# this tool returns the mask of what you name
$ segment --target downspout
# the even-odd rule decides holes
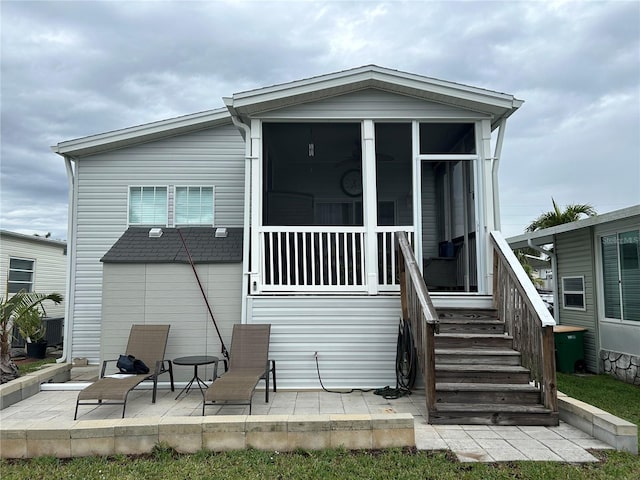
[[[250,237],[251,185],[252,150],[251,143],[251,131],[249,126],[239,120],[231,104],[227,104],[233,124],[244,131],[245,149],[245,176],[244,187],[243,238],[242,288],[241,323],[245,325],[247,319],[246,307],[247,297],[249,289],[250,271],[250,265],[249,261],[250,251]]]
[[[72,159],[68,156],[61,154],[64,158],[68,182],[68,217],[67,240],[67,270],[65,290],[65,310],[64,331],[63,352],[61,357],[57,359],[57,363],[65,363],[70,360],[73,340],[72,338],[74,310],[73,307],[75,299],[75,290],[73,287],[75,283],[75,228],[76,220],[75,216],[76,206],[76,190],[77,184],[72,164]],[[57,147],[52,147],[52,150],[58,154]]]
[[[493,204],[494,225],[495,229],[499,231],[501,230],[500,210],[499,200],[498,177],[499,163],[502,149],[506,124],[506,118],[503,118],[500,122],[497,140],[494,152],[492,166],[492,182]]]
[[[559,313],[558,294],[557,271],[557,258],[554,250],[546,250],[537,245],[534,244],[531,239],[527,239],[527,243],[530,248],[538,252],[550,257],[551,261],[553,280],[554,289],[553,290],[553,300],[554,304],[553,309],[553,315],[557,325],[559,323]]]

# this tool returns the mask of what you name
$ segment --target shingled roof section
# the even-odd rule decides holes
[[[149,227],[130,227],[100,260],[105,263],[188,263],[188,257],[176,228],[162,228],[162,236],[155,238],[149,238]],[[228,236],[216,238],[215,234],[216,228],[206,227],[189,227],[180,229],[194,263],[237,263],[242,262],[243,228],[227,228]]]

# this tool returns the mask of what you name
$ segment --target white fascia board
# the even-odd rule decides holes
[[[558,234],[602,224],[628,218],[634,216],[640,216],[640,204],[625,208],[564,224],[532,232],[510,237],[506,239],[507,242],[512,249],[527,247],[529,239],[535,245],[543,245],[553,243],[554,236]]]
[[[18,239],[32,242],[49,244],[55,246],[63,248],[68,244],[64,241],[47,238],[40,236],[23,234],[6,230],[0,230],[0,236],[4,236],[11,237]]]
[[[173,132],[178,132],[194,129],[203,128],[208,124],[222,123],[226,120],[230,121],[230,114],[226,108],[220,108],[159,121],[81,138],[62,142],[51,147],[54,152],[61,155],[86,154],[99,150],[107,149],[111,145],[118,147],[138,142],[146,138],[170,135]]]
[[[234,107],[241,107],[252,104],[276,101],[282,98],[308,94],[321,90],[326,90],[364,82],[380,82],[420,91],[428,92],[445,97],[454,97],[458,99],[472,101],[510,110],[515,110],[522,105],[523,101],[515,98],[511,95],[408,73],[383,68],[375,66],[367,66],[355,69],[272,86],[264,88],[237,93],[233,95],[232,100]]]

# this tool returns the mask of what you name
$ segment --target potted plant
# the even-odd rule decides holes
[[[24,311],[14,322],[20,334],[25,339],[25,348],[27,357],[41,359],[46,357],[47,342],[44,338],[46,331],[46,326],[42,320],[42,316],[39,304]]]
[[[0,297],[0,383],[5,383],[19,376],[17,368],[10,356],[11,333],[13,328],[14,322],[19,322],[21,317],[28,311],[49,299],[58,305],[62,300],[62,296],[57,293],[45,294],[21,291],[8,298]]]

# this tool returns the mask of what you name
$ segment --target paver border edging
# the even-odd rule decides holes
[[[223,451],[250,448],[266,450],[292,451],[297,449],[318,450],[326,448],[339,447],[350,449],[375,449],[395,447],[415,447],[414,416],[408,413],[386,414],[252,415],[157,417],[136,417],[113,420],[80,420],[69,426],[45,425],[34,427],[0,429],[0,453],[3,458],[29,458],[46,455],[62,458],[96,455],[133,454],[150,453],[157,444],[164,444],[181,453],[194,453],[201,450]]]
[[[638,454],[638,426],[591,405],[558,392],[559,415],[561,420],[610,445],[617,450]]]
[[[70,380],[71,363],[61,363],[59,364],[49,364],[43,365],[41,369],[24,375],[4,384],[0,385],[0,410],[8,407],[40,392],[40,384],[49,382],[60,383],[66,382]]]

